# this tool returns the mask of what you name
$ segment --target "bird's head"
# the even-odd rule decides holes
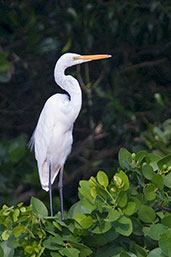
[[[65,70],[68,66],[69,67],[86,62],[90,62],[89,61],[102,59],[109,58],[112,56],[110,55],[105,54],[91,55],[82,55],[74,53],[66,53],[62,55],[57,62],[58,65],[59,63],[61,67],[62,65]]]

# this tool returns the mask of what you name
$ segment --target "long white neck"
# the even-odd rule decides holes
[[[61,66],[61,64],[57,62],[55,66],[54,74],[55,82],[63,89],[69,94],[70,98],[70,105],[72,110],[71,110],[73,114],[73,119],[76,119],[80,111],[82,103],[82,94],[81,89],[77,80],[73,77],[69,75],[65,75],[65,69],[68,67],[65,67]]]

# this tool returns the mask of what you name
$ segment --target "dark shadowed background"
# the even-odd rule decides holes
[[[171,130],[170,112],[171,108],[169,96],[171,89],[171,10],[170,0],[112,1],[98,0],[78,1],[58,0],[40,1],[12,0],[10,1],[1,1],[0,6],[0,204],[15,204],[19,201],[29,202],[32,195],[36,196],[48,203],[48,194],[42,191],[39,181],[36,164],[33,153],[28,152],[27,144],[35,127],[41,110],[47,98],[57,92],[61,92],[60,88],[56,86],[53,77],[53,71],[56,60],[65,52],[73,52],[81,54],[90,54],[103,53],[112,54],[112,59],[97,61],[68,69],[67,72],[74,76],[79,80],[83,93],[83,104],[81,112],[75,124],[73,150],[65,166],[64,183],[65,210],[77,199],[77,189],[79,180],[88,178],[99,170],[104,170],[112,177],[117,165],[117,153],[121,147],[125,147],[134,152],[144,149],[148,149],[165,154],[170,151],[169,147]],[[54,183],[54,205],[59,210],[59,201],[57,187],[57,183]]]

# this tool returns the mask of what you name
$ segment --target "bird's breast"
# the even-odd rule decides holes
[[[52,136],[50,142],[47,154],[47,159],[53,164],[58,163],[59,166],[62,166],[65,162],[67,158],[71,151],[73,141],[72,130],[71,128],[68,130],[62,126],[61,125],[59,126],[55,126],[53,130]]]

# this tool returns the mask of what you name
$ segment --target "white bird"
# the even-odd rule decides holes
[[[60,173],[58,187],[59,187],[61,206],[61,219],[64,219],[63,204],[63,185],[62,181],[63,177],[63,170],[65,162],[69,154],[70,154],[73,141],[72,130],[73,132],[73,125],[80,111],[82,103],[82,93],[78,81],[73,77],[69,75],[65,75],[66,68],[89,61],[107,58],[111,57],[111,55],[81,55],[73,53],[66,53],[60,57],[56,63],[54,71],[54,76],[55,82],[69,94],[60,94],[58,93],[51,96],[46,102],[41,112],[37,125],[29,143],[32,149],[34,146],[35,156],[37,162],[40,180],[42,188],[46,191],[49,191],[50,203],[50,210],[51,216],[53,216],[52,199],[52,185],[58,173]]]

